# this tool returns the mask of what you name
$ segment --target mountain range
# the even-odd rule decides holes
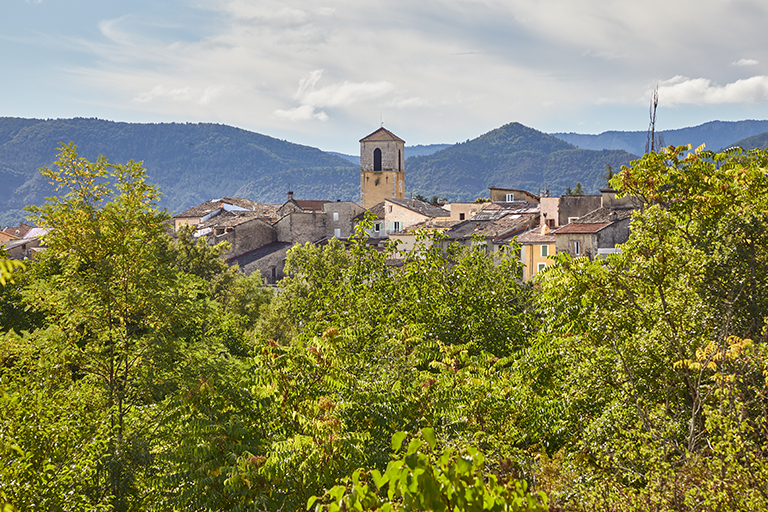
[[[745,120],[736,122],[716,121],[711,121],[698,126],[679,129],[657,131],[656,135],[662,139],[662,145],[671,145],[680,146],[690,144],[695,148],[704,143],[709,150],[718,151],[733,145],[740,145],[740,140],[759,134],[768,132],[768,120]],[[554,136],[580,148],[596,150],[607,149],[620,149],[638,155],[646,153],[647,131],[607,131],[596,135],[572,133],[553,133]]]
[[[75,142],[81,156],[94,161],[101,153],[113,163],[124,163],[130,159],[142,161],[148,172],[149,181],[159,186],[162,194],[161,206],[177,212],[210,199],[230,195],[270,203],[282,203],[290,189],[297,198],[357,200],[359,196],[359,157],[331,153],[226,125],[186,123],[139,124],[80,118],[47,120],[40,119],[0,118],[0,225],[14,224],[25,217],[24,206],[41,203],[55,192],[37,170],[53,163],[59,143]],[[440,196],[452,201],[470,200],[487,195],[488,186],[517,188],[558,194],[580,182],[586,192],[596,192],[603,183],[607,165],[617,169],[636,158],[639,141],[644,145],[645,132],[609,132],[599,135],[560,134],[549,135],[517,123],[510,123],[463,143],[406,147],[406,191],[408,195]],[[666,144],[677,144],[678,134],[694,145],[704,142],[712,149],[738,144],[738,140],[768,132],[768,121],[743,121],[734,123],[713,122],[697,127],[663,133]],[[627,141],[628,150],[612,147]],[[561,139],[571,135],[573,142]]]

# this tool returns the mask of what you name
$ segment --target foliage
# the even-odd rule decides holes
[[[317,335],[329,328],[353,327],[361,343],[365,344],[411,325],[417,325],[427,337],[449,344],[469,344],[498,356],[508,355],[524,345],[532,327],[528,309],[530,289],[518,281],[520,261],[508,255],[516,253],[512,249],[503,252],[495,262],[487,253],[484,245],[476,244],[468,248],[455,245],[443,251],[440,239],[430,240],[426,236],[408,256],[398,255],[393,247],[383,253],[366,245],[362,232],[353,238],[353,245],[346,251],[339,241],[334,241],[321,248],[309,244],[291,250],[286,261],[286,271],[290,276],[283,280],[283,291],[273,307],[286,312],[292,321],[291,332]],[[393,258],[399,258],[403,265],[395,271],[387,263]]]
[[[644,156],[611,180],[614,187],[645,201],[644,209],[634,214],[631,237],[619,253],[597,262],[560,255],[557,263],[537,276],[542,292],[538,297],[545,324],[537,345],[527,355],[533,383],[546,378],[547,387],[536,391],[543,403],[565,405],[566,431],[582,433],[569,439],[549,438],[553,451],[566,452],[554,473],[570,482],[553,495],[553,502],[616,510],[665,509],[678,510],[764,508],[760,480],[765,466],[765,387],[763,355],[747,337],[765,337],[764,275],[766,154],[759,152],[686,152],[688,148],[671,148]]]
[[[193,276],[173,270],[168,254],[168,239],[162,223],[166,216],[154,208],[158,191],[145,183],[145,170],[132,160],[125,165],[111,165],[102,156],[94,163],[78,157],[74,145],[61,146],[56,169],[43,169],[43,174],[68,193],[33,211],[39,224],[49,229],[46,241],[48,247],[35,267],[35,274],[23,292],[25,301],[46,315],[46,321],[62,340],[62,349],[78,378],[88,382],[94,395],[99,424],[106,425],[97,438],[105,444],[96,471],[97,496],[106,496],[114,510],[137,509],[146,492],[141,485],[151,464],[149,445],[155,412],[153,404],[171,389],[183,368],[178,365],[199,335],[190,329],[194,319],[205,317],[206,309],[204,284]],[[30,343],[45,334],[41,331],[30,334]]]
[[[460,511],[548,511],[546,497],[542,492],[536,496],[528,494],[525,482],[505,478],[485,473],[485,457],[477,448],[470,446],[463,450],[448,447],[441,452],[435,452],[437,444],[434,431],[427,427],[420,431],[423,439],[413,438],[404,450],[403,442],[408,434],[400,431],[392,436],[392,450],[401,457],[390,461],[385,472],[356,470],[347,481],[347,485],[338,485],[326,492],[319,503],[316,496],[308,499],[307,510],[313,507],[317,511],[369,510]]]

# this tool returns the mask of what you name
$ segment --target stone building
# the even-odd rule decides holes
[[[388,130],[382,127],[360,140],[361,189],[360,204],[367,209],[386,199],[401,199],[405,197],[404,181],[405,142]]]
[[[630,232],[630,225],[632,208],[606,208],[602,207],[554,231],[557,253],[567,252],[573,257],[580,257],[585,256],[592,259],[601,255],[616,251],[616,245],[627,242]]]

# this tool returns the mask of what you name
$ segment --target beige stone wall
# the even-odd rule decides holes
[[[373,155],[376,148],[382,149],[382,171],[399,171],[401,172],[405,170],[405,164],[404,143],[399,141],[390,140],[372,141],[368,140],[360,143],[360,153],[361,171],[366,172],[374,172],[374,159]]]
[[[449,220],[458,221],[469,220],[488,203],[477,203],[473,202],[463,203],[455,202],[445,205],[445,208],[450,211],[451,216]]]
[[[405,159],[404,142],[388,139],[386,140],[365,140],[360,143],[361,179],[361,195],[360,204],[365,208],[369,208],[387,198],[405,198],[404,182]],[[374,171],[374,152],[378,148],[382,153],[382,164],[381,171]]]
[[[230,250],[221,257],[225,260],[239,256],[245,253],[273,242],[277,241],[277,231],[274,227],[259,219],[254,219],[236,226],[231,231],[218,236],[209,235],[208,240],[209,245],[215,245],[223,241],[228,241],[231,245]]]
[[[380,172],[361,172],[361,204],[363,208],[370,208],[376,204],[386,199],[393,198],[404,198],[404,173],[395,171],[382,171]]]
[[[414,211],[385,200],[384,230],[388,234],[395,231],[395,224],[399,223],[399,229],[402,230],[429,219],[430,218]]]
[[[282,242],[289,242],[302,244],[306,242],[315,242],[325,237],[327,232],[326,221],[326,215],[322,213],[311,213],[295,212],[280,219],[276,224],[278,240]]]
[[[361,206],[351,201],[336,201],[338,202],[324,203],[323,208],[326,218],[326,236],[329,237],[347,238],[352,235],[354,226],[353,218],[365,211]]]

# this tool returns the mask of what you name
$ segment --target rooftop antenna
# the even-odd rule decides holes
[[[383,116],[384,115],[380,114],[380,127],[384,128],[383,127]]]

